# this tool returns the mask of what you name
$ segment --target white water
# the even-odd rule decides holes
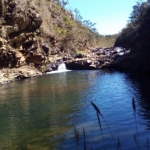
[[[45,73],[48,74],[58,73],[70,71],[72,70],[67,70],[66,67],[67,66],[63,63],[58,66],[58,70]]]
[[[58,71],[63,70],[67,70],[66,67],[67,66],[63,63],[58,66]]]

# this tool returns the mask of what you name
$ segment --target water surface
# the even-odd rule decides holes
[[[104,149],[109,150],[116,149],[116,147],[112,137],[103,119],[101,117],[102,134],[101,132],[98,123],[95,111],[91,104],[91,100],[97,105],[105,119],[111,130],[117,144],[119,138],[122,150],[130,150],[137,149],[134,136],[136,138],[138,145],[142,150],[147,149],[147,137],[149,137],[150,129],[149,96],[149,85],[150,85],[146,79],[143,81],[133,78],[129,75],[119,72],[97,71],[72,71],[58,74],[51,74],[24,80],[0,86],[1,95],[0,98],[0,149],[17,150],[55,150],[64,149],[66,150],[83,149],[83,128],[85,129],[87,149]],[[76,140],[74,137],[74,125],[79,132],[79,138],[78,145],[76,145]],[[136,120],[133,114],[132,101],[133,96],[135,98],[136,108]]]

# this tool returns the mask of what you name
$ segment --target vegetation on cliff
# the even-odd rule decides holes
[[[139,72],[139,71],[146,72],[150,72],[150,42],[149,44],[150,38],[150,2],[149,0],[146,2],[142,2],[140,1],[136,3],[133,7],[133,10],[129,18],[130,19],[128,24],[127,25],[122,31],[117,39],[115,43],[115,46],[119,46],[127,48],[131,50],[131,54],[126,57],[126,64],[121,64],[121,67],[124,67],[125,69]]]
[[[49,0],[27,0],[23,1],[19,0],[0,0],[0,68],[7,67],[11,68],[24,66],[33,63],[34,66],[40,69],[43,64],[55,62],[58,58],[61,59],[66,59],[70,56],[75,54],[81,51],[86,51],[90,47],[94,47],[99,46],[103,47],[107,45],[107,46],[111,46],[115,40],[115,36],[104,36],[99,34],[94,26],[95,24],[88,20],[83,21],[81,16],[78,10],[76,9],[73,11],[66,10],[65,7],[69,1]]]

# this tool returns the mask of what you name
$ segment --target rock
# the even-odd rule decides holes
[[[112,48],[98,49],[93,50],[86,55],[78,55],[74,57],[76,58],[72,58],[70,62],[69,58],[67,61],[66,59],[66,64],[67,68],[71,70],[76,69],[98,69],[103,68],[110,67],[113,62],[117,60],[121,57],[124,56],[127,51],[128,50],[126,50],[122,48],[114,48],[110,47]]]
[[[87,60],[88,65],[89,64],[93,62],[91,60]]]
[[[35,55],[31,55],[26,58],[26,61],[29,65],[29,63],[33,63],[39,65],[40,65],[45,61],[45,57],[41,54],[33,54]]]
[[[118,52],[119,54],[119,52],[123,52],[124,50],[124,49],[120,47],[116,47],[114,50]]]
[[[85,56],[82,54],[78,54],[74,57],[77,58],[83,58]]]
[[[119,56],[123,56],[124,54],[124,52],[119,52],[118,54]]]
[[[25,59],[25,58],[21,52],[17,51],[13,52],[15,53],[16,61],[17,59],[17,65],[15,66],[19,67],[26,64]]]
[[[6,68],[8,69],[4,69],[0,70],[0,84],[4,84],[20,79],[22,79],[34,77],[40,75],[42,75],[42,73],[34,68],[35,67],[26,66],[22,66],[22,67],[10,69]]]
[[[47,56],[49,53],[49,49],[50,49],[48,45],[46,44],[42,44],[42,48],[43,50],[46,54]]]

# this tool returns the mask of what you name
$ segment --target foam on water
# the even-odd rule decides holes
[[[63,63],[62,63],[58,66],[58,70],[54,71],[48,72],[45,74],[50,74],[59,73],[71,71],[72,70],[67,70],[66,67],[67,66]]]

